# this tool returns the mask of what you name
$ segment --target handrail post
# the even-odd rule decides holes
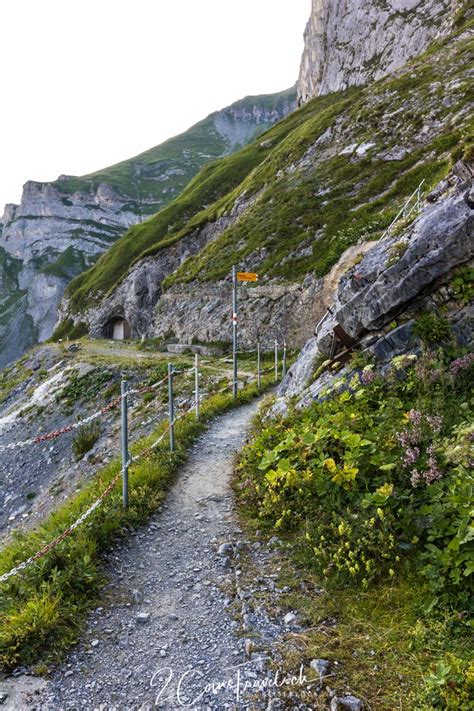
[[[121,440],[122,462],[122,488],[123,510],[128,511],[128,472],[129,464],[128,441],[128,385],[126,380],[122,378],[121,385]]]
[[[257,384],[259,390],[261,387],[261,354],[260,339],[258,339],[257,342]]]
[[[283,352],[282,373],[282,381],[286,375],[287,363],[287,346],[286,342],[284,342],[283,347]]]
[[[174,372],[172,363],[168,363],[168,394],[169,416],[169,436],[170,452],[174,452],[175,448],[174,417],[174,404],[173,381],[173,374]]]
[[[232,322],[233,344],[233,396],[234,400],[237,399],[238,383],[238,375],[237,352],[238,347],[237,326],[237,276],[236,267],[233,265],[232,272]]]
[[[278,382],[278,343],[277,339],[275,339],[274,352],[275,362],[274,366],[275,370],[275,383]]]
[[[200,377],[199,370],[199,354],[195,353],[195,409],[196,419],[199,419],[200,415],[200,394],[199,381]]]

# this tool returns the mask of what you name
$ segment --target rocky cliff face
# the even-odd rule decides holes
[[[29,346],[50,336],[57,318],[57,307],[69,282],[95,262],[97,258],[131,226],[142,221],[172,200],[204,164],[222,155],[233,152],[290,112],[295,107],[295,91],[291,90],[275,95],[246,98],[221,111],[216,112],[184,134],[130,160],[82,178],[63,176],[53,183],[26,182],[20,205],[7,205],[0,226],[0,367],[18,356]]]
[[[1,284],[2,312],[0,316],[0,365],[19,355],[26,347],[50,337],[56,318],[56,308],[70,279],[92,264],[97,257],[131,225],[137,221],[136,205],[103,183],[88,191],[76,191],[70,194],[61,191],[56,185],[30,182],[24,186],[21,204],[6,206],[2,224],[1,243],[4,255],[1,266],[3,273]]]
[[[427,203],[421,214],[409,228],[395,237],[388,237],[370,248],[359,263],[346,271],[338,283],[325,318],[305,345],[298,359],[279,388],[276,411],[285,411],[288,397],[297,397],[301,408],[319,397],[324,390],[340,376],[326,369],[320,377],[313,378],[318,364],[329,358],[336,325],[340,327],[357,342],[359,348],[373,355],[380,364],[388,362],[395,356],[417,350],[421,345],[414,333],[415,320],[423,313],[442,310],[444,319],[449,322],[459,343],[472,347],[474,343],[474,306],[468,295],[474,255],[474,191],[472,179],[465,180],[466,175],[462,170],[462,175],[454,174],[449,181],[443,181],[432,197],[438,201],[434,204]],[[465,276],[456,278],[460,268],[464,268]],[[474,165],[468,170],[474,175]],[[466,284],[461,290],[457,284]]]
[[[94,262],[97,257],[131,225],[137,221],[137,213],[129,199],[102,183],[88,191],[63,192],[56,185],[37,183],[30,181],[24,187],[21,205],[7,205],[3,218],[0,242],[3,256],[0,263],[0,366],[17,357],[29,346],[50,336],[56,319],[56,309],[66,286],[71,279]]]
[[[70,285],[61,307],[62,335],[80,326],[93,337],[105,337],[111,319],[127,318],[133,337],[156,336],[179,341],[231,341],[229,274],[234,263],[241,270],[257,271],[260,276],[257,286],[241,287],[240,322],[242,346],[254,344],[257,329],[265,346],[284,336],[295,348],[303,345],[313,332],[314,326],[329,305],[344,274],[378,241],[418,187],[422,196],[471,156],[469,144],[470,30],[461,27],[426,56],[377,83],[349,89],[339,95],[319,97],[281,122],[245,149],[198,175],[191,188],[146,224],[133,228],[101,258],[100,263]],[[424,205],[422,198],[409,213],[412,220]]]
[[[298,83],[298,97],[300,102],[304,102],[316,96],[342,90],[354,85],[360,85],[385,76],[406,64],[409,59],[421,53],[435,36],[450,29],[446,18],[452,14],[456,3],[451,0],[312,0],[312,13],[305,32],[305,46]]]

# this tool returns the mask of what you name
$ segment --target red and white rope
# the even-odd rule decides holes
[[[27,560],[22,562],[7,572],[0,575],[0,584],[6,581],[28,567],[36,561],[46,555],[88,519],[92,514],[112,491],[122,475],[122,469],[113,479],[102,493],[81,516],[60,534]],[[164,430],[154,443],[136,455],[130,457],[127,466],[146,456],[154,450],[164,439],[173,425],[179,420],[186,416],[195,406],[195,399],[190,406],[177,415],[172,423],[167,423]],[[122,397],[121,396],[101,410],[111,409],[112,403],[116,404],[121,401]],[[229,388],[232,383],[227,383],[218,393],[223,392]],[[77,422],[75,426],[80,426]],[[71,430],[75,425],[71,425]]]
[[[0,583],[2,583],[31,565],[37,560],[43,557],[53,549],[76,529],[85,522],[111,492],[120,478],[121,474],[119,472],[103,492],[85,512],[73,523],[54,539],[47,544],[35,554],[6,573],[0,575]]]
[[[120,395],[105,406],[87,417],[48,433],[21,441],[4,445],[0,445],[0,453],[9,450],[20,448],[53,440],[67,433],[84,426],[101,417],[109,412],[121,403],[124,396]],[[152,385],[141,388],[129,390],[126,396],[139,395],[154,391],[167,381],[168,375],[160,381]]]
[[[30,445],[42,443],[48,441],[53,440],[64,434],[72,431],[87,424],[104,415],[119,405],[122,400],[122,396],[118,396],[104,407],[87,417],[65,426],[57,430],[25,440],[5,445],[0,445],[0,452],[24,447]]]

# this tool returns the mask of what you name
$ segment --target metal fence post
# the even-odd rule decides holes
[[[195,357],[195,410],[196,418],[199,419],[200,415],[200,397],[199,380],[200,376],[199,371],[199,356],[196,352]]]
[[[238,375],[237,352],[238,347],[237,334],[237,276],[236,267],[233,265],[232,272],[233,291],[232,304],[232,315],[233,337],[233,396],[234,400],[237,398],[238,382],[237,383]]]
[[[260,344],[260,340],[258,340],[257,343],[257,385],[260,390],[261,387],[261,355]]]
[[[274,348],[275,352],[275,382],[278,382],[278,342],[275,338],[275,344]]]
[[[175,447],[174,424],[174,404],[173,381],[173,366],[170,362],[168,365],[168,389],[169,411],[169,435],[170,451],[174,452]]]
[[[121,439],[122,461],[122,485],[123,507],[124,512],[128,510],[128,470],[129,464],[128,441],[128,385],[126,380],[122,378],[121,385],[121,394],[122,398],[121,403]]]
[[[286,372],[287,366],[286,362],[287,360],[287,346],[286,342],[284,342],[283,347],[283,353],[282,372],[282,379],[286,376]]]

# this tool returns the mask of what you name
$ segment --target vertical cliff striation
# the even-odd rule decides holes
[[[435,37],[450,30],[450,18],[454,17],[456,3],[452,0],[312,0],[312,13],[305,32],[305,45],[298,83],[298,98],[301,104],[314,97],[341,90],[384,77],[406,64],[409,59],[421,53]]]

